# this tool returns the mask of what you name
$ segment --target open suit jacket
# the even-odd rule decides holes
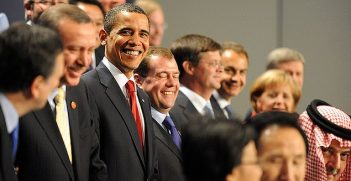
[[[14,170],[14,166],[12,158],[11,141],[10,136],[8,133],[5,120],[2,109],[0,106],[0,181],[17,181]]]
[[[71,164],[59,130],[55,120],[55,116],[48,102],[42,110],[29,113],[20,119],[20,137],[18,150],[16,160],[16,165],[18,168],[18,176],[19,180],[47,181],[78,181],[103,180],[107,180],[107,170],[106,166],[99,157],[99,144],[96,132],[98,126],[94,122],[94,118],[91,113],[93,112],[90,108],[90,102],[86,86],[81,81],[78,86],[72,87],[67,86],[66,93],[66,99],[69,121],[71,138],[72,152],[72,164]]]
[[[149,179],[153,176],[154,166],[154,151],[152,119],[149,100],[147,96],[141,89],[137,88],[137,95],[142,109],[144,120],[144,148],[142,149],[138,135],[135,120],[132,114],[129,104],[117,82],[105,65],[101,62],[97,68],[83,75],[82,80],[85,81],[92,92],[92,95],[95,99],[98,110],[100,129],[101,157],[105,162],[108,168],[109,180],[112,181],[143,181]]]
[[[185,180],[182,169],[182,162],[181,153],[180,151],[174,143],[170,135],[162,126],[158,124],[156,120],[153,119],[153,123],[155,136],[155,144],[158,161],[157,163],[159,176],[159,180],[162,181],[183,181]],[[175,122],[174,118],[173,121]]]

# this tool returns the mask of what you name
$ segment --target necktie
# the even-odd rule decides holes
[[[129,80],[126,85],[126,89],[128,93],[129,101],[131,109],[132,112],[136,123],[138,134],[142,148],[143,148],[143,133],[141,121],[137,105],[137,102],[135,93],[135,89],[134,82],[130,80]]]
[[[18,144],[19,132],[19,125],[17,125],[13,131],[12,131],[10,135],[11,137],[12,145],[11,143],[12,149],[12,157],[14,161],[15,159],[16,153]]]
[[[65,98],[65,92],[63,88],[59,88],[58,93],[56,96],[54,100],[55,100],[56,108],[55,106],[56,112],[56,122],[58,126],[60,132],[70,161],[72,164],[72,155],[71,142],[70,135],[69,122],[67,119],[67,115],[65,115],[65,106],[64,102]]]
[[[210,106],[206,104],[204,108],[203,109],[205,113],[205,115],[204,116],[214,119],[214,116],[212,111],[210,107],[208,107]]]
[[[229,105],[224,108],[228,115],[228,119],[233,119],[234,117],[234,115],[230,105]]]
[[[167,115],[162,124],[171,132],[171,136],[173,141],[178,148],[180,149],[181,141],[181,139],[178,131],[175,126],[174,121],[173,123],[172,119],[168,116]]]

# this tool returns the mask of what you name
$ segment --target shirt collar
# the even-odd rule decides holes
[[[217,101],[221,109],[223,109],[231,104],[231,102],[226,100],[227,99],[225,99],[219,94],[217,90],[213,92],[213,95],[214,97]]]
[[[4,116],[7,129],[7,132],[10,134],[17,126],[19,122],[19,116],[14,106],[11,102],[4,94],[0,93],[0,104],[3,111]]]
[[[111,73],[113,77],[114,77],[117,82],[117,83],[122,91],[124,95],[127,95],[126,88],[125,89],[125,84],[130,80],[132,80],[134,83],[135,84],[134,76],[133,76],[129,79],[114,65],[105,57],[104,57],[102,61],[103,63]]]
[[[163,127],[164,127],[163,124],[162,124],[165,118],[168,114],[169,113],[165,114],[164,114],[156,110],[155,108],[151,107],[151,114],[153,119],[156,120],[157,123]]]
[[[180,86],[180,91],[185,94],[185,95],[191,102],[199,113],[204,114],[204,108],[206,105],[206,104],[212,109],[211,105],[209,100],[205,100],[204,98],[188,88],[183,85]]]

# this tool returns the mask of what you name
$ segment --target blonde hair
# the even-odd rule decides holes
[[[290,75],[285,72],[281,70],[275,69],[271,69],[273,70],[268,70],[265,72],[255,80],[250,89],[250,100],[253,107],[254,109],[256,106],[256,101],[265,91],[267,87],[271,86],[284,85],[288,85],[291,89],[294,102],[294,111],[300,99],[301,95],[301,90],[296,82]]]

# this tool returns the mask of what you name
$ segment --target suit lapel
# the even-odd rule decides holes
[[[215,115],[215,118],[223,118],[227,119],[223,111],[217,101],[215,97],[212,95],[210,98],[211,105]]]
[[[180,91],[179,90],[178,96],[182,96],[180,97],[181,99],[179,100],[183,100],[179,103],[181,104],[179,105],[183,107],[183,111],[184,115],[187,119],[188,120],[193,120],[195,116],[196,117],[200,117],[202,116],[196,109],[189,99]]]
[[[60,158],[61,158],[62,164],[64,165],[72,179],[74,178],[73,169],[68,157],[67,151],[66,150],[60,133],[57,125],[55,119],[54,115],[49,104],[47,103],[45,107],[42,109],[33,113],[43,130],[45,132]]]
[[[66,99],[68,115],[70,128],[71,141],[72,151],[72,162],[75,164],[73,164],[76,169],[80,167],[79,162],[80,164],[79,155],[80,152],[79,147],[79,128],[78,111],[76,107],[74,107],[73,109],[72,104],[75,104],[75,106],[80,106],[76,104],[75,96],[72,91],[72,87],[67,86],[66,93]]]
[[[100,65],[96,68],[96,70],[100,78],[100,82],[106,87],[106,94],[109,98],[114,106],[117,110],[121,116],[129,132],[134,144],[134,146],[137,151],[140,160],[145,169],[145,163],[144,158],[143,151],[140,146],[141,144],[139,139],[135,121],[132,114],[129,104],[123,94],[122,91],[114,78],[107,68],[102,64],[98,64]]]
[[[15,176],[13,161],[12,157],[11,146],[11,142],[10,137],[8,133],[4,116],[2,110],[1,105],[0,108],[0,145],[1,143],[0,152],[0,161],[1,159],[0,168],[0,181],[2,178],[6,180],[13,181],[16,179]]]
[[[162,126],[158,124],[156,120],[152,120],[154,121],[154,131],[155,135],[161,142],[162,143],[172,152],[180,159],[178,160],[182,160],[181,157],[180,151],[174,143],[169,133],[166,132],[166,130],[164,130]]]

